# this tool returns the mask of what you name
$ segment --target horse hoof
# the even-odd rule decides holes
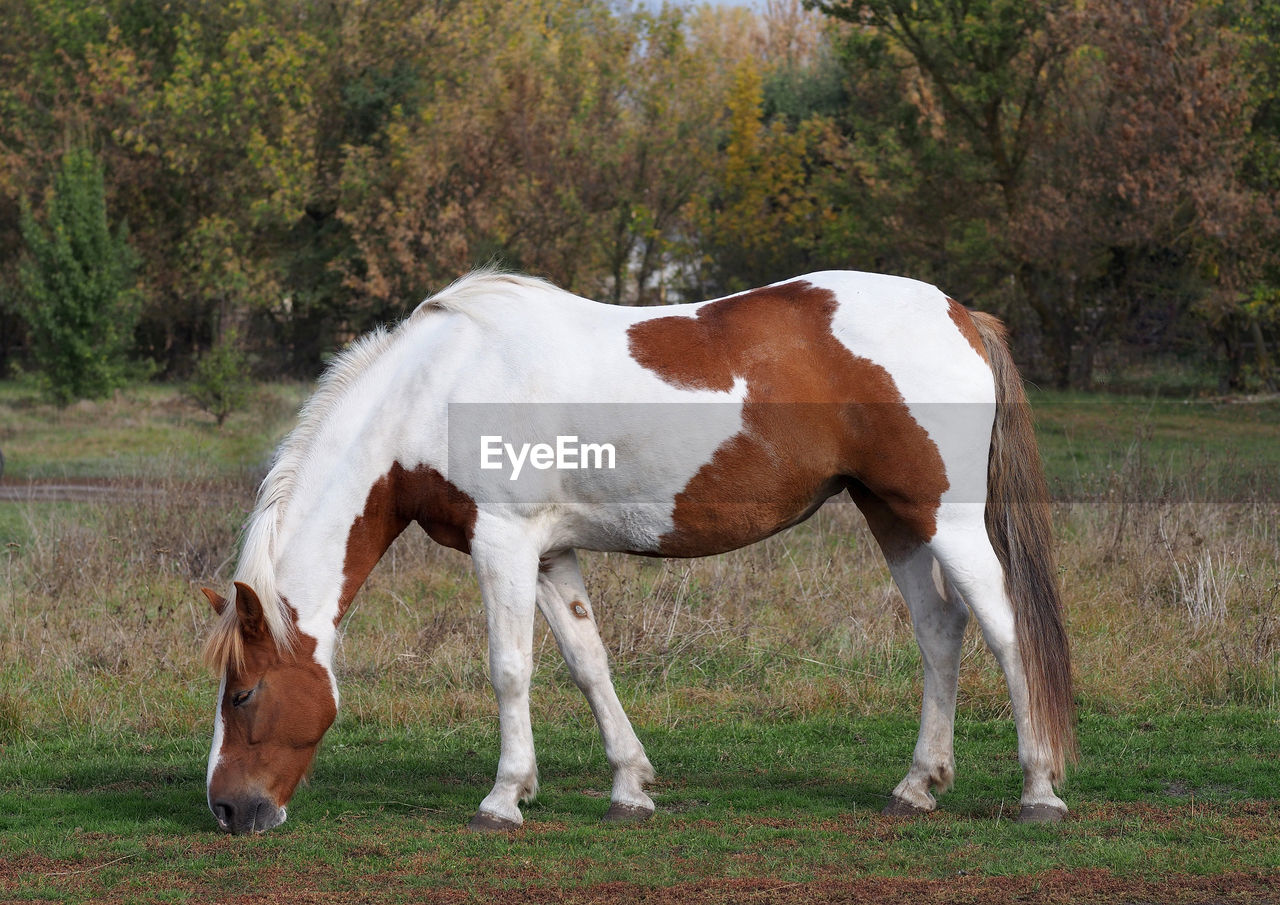
[[[893,817],[913,817],[920,816],[930,813],[929,809],[922,808],[894,795],[882,810],[882,815]]]
[[[521,824],[511,820],[494,815],[484,811],[478,811],[467,824],[467,829],[473,832],[511,832],[520,828]]]
[[[613,802],[601,821],[607,823],[638,823],[650,819],[654,813],[653,808],[617,802]]]
[[[1018,823],[1058,823],[1065,819],[1067,811],[1052,805],[1038,804],[1034,805],[1022,805],[1017,819]]]

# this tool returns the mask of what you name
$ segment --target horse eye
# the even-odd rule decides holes
[[[234,706],[238,707],[246,703],[253,693],[253,689],[248,690],[243,690],[235,693],[232,698],[233,707]]]

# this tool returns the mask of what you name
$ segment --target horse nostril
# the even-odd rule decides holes
[[[221,829],[234,835],[241,835],[264,832],[284,822],[286,815],[284,809],[277,806],[266,796],[254,795],[250,797],[234,799],[217,799],[211,802],[211,809]]]

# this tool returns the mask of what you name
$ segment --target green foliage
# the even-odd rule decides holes
[[[899,52],[914,60],[936,94],[934,100],[990,170],[989,174],[1006,194],[1017,192],[1032,137],[1040,125],[1039,113],[1054,85],[1054,68],[1069,48],[1055,28],[1059,16],[1072,5],[1064,0],[982,0],[961,4],[937,0],[907,3],[900,0],[878,0],[852,5],[818,3],[827,14],[875,26],[850,32],[849,41],[858,43],[888,39]]]
[[[108,223],[102,166],[92,152],[84,148],[69,151],[63,158],[46,201],[44,223],[40,224],[24,197],[21,208],[21,231],[29,253],[19,269],[23,297],[19,310],[28,327],[33,354],[51,395],[62,405],[79,398],[100,398],[127,381],[127,358],[137,317],[137,301],[132,284],[136,261],[123,224],[113,232]]]
[[[214,416],[220,429],[229,415],[243,408],[248,400],[253,387],[250,373],[248,356],[241,346],[238,335],[233,330],[225,335],[199,359],[186,392],[200,407]]]
[[[1274,195],[1242,181],[1250,98],[1239,36],[1222,24],[1220,4],[1186,0],[1141,0],[1121,5],[1094,0],[989,0],[960,4],[936,0],[875,0],[857,4],[815,3],[825,13],[857,24],[843,33],[845,59],[856,87],[850,125],[864,136],[879,132],[893,139],[870,145],[872,175],[894,180],[903,207],[884,224],[908,270],[940,281],[958,296],[1010,316],[1016,327],[1033,327],[1043,368],[1058,387],[1089,385],[1099,348],[1143,323],[1148,344],[1156,322],[1164,340],[1207,293],[1238,293],[1247,273],[1275,255],[1257,237],[1275,235]],[[1206,257],[1217,264],[1218,286],[1203,283]]]
[[[827,122],[817,117],[804,119],[793,130],[783,118],[765,123],[763,78],[756,61],[744,61],[735,68],[733,84],[728,100],[729,117],[727,138],[714,191],[697,206],[695,222],[705,238],[715,290],[736,291],[775,281],[811,269],[812,252],[833,218],[829,200],[817,192],[814,174],[822,167],[821,146],[829,134]]]

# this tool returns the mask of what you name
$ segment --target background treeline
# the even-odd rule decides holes
[[[258,374],[313,376],[328,353],[370,325],[394,319],[471,267],[495,260],[605,301],[642,305],[705,298],[822,267],[846,267],[914,275],[1010,320],[1032,373],[1058,386],[1086,386],[1123,363],[1160,357],[1211,367],[1224,388],[1275,389],[1272,356],[1280,339],[1280,0],[878,0],[863,2],[768,0],[761,9],[636,5],[584,0],[0,0],[0,374],[39,369],[65,399],[101,392],[131,372],[185,378],[212,349],[234,368],[248,352]]]

